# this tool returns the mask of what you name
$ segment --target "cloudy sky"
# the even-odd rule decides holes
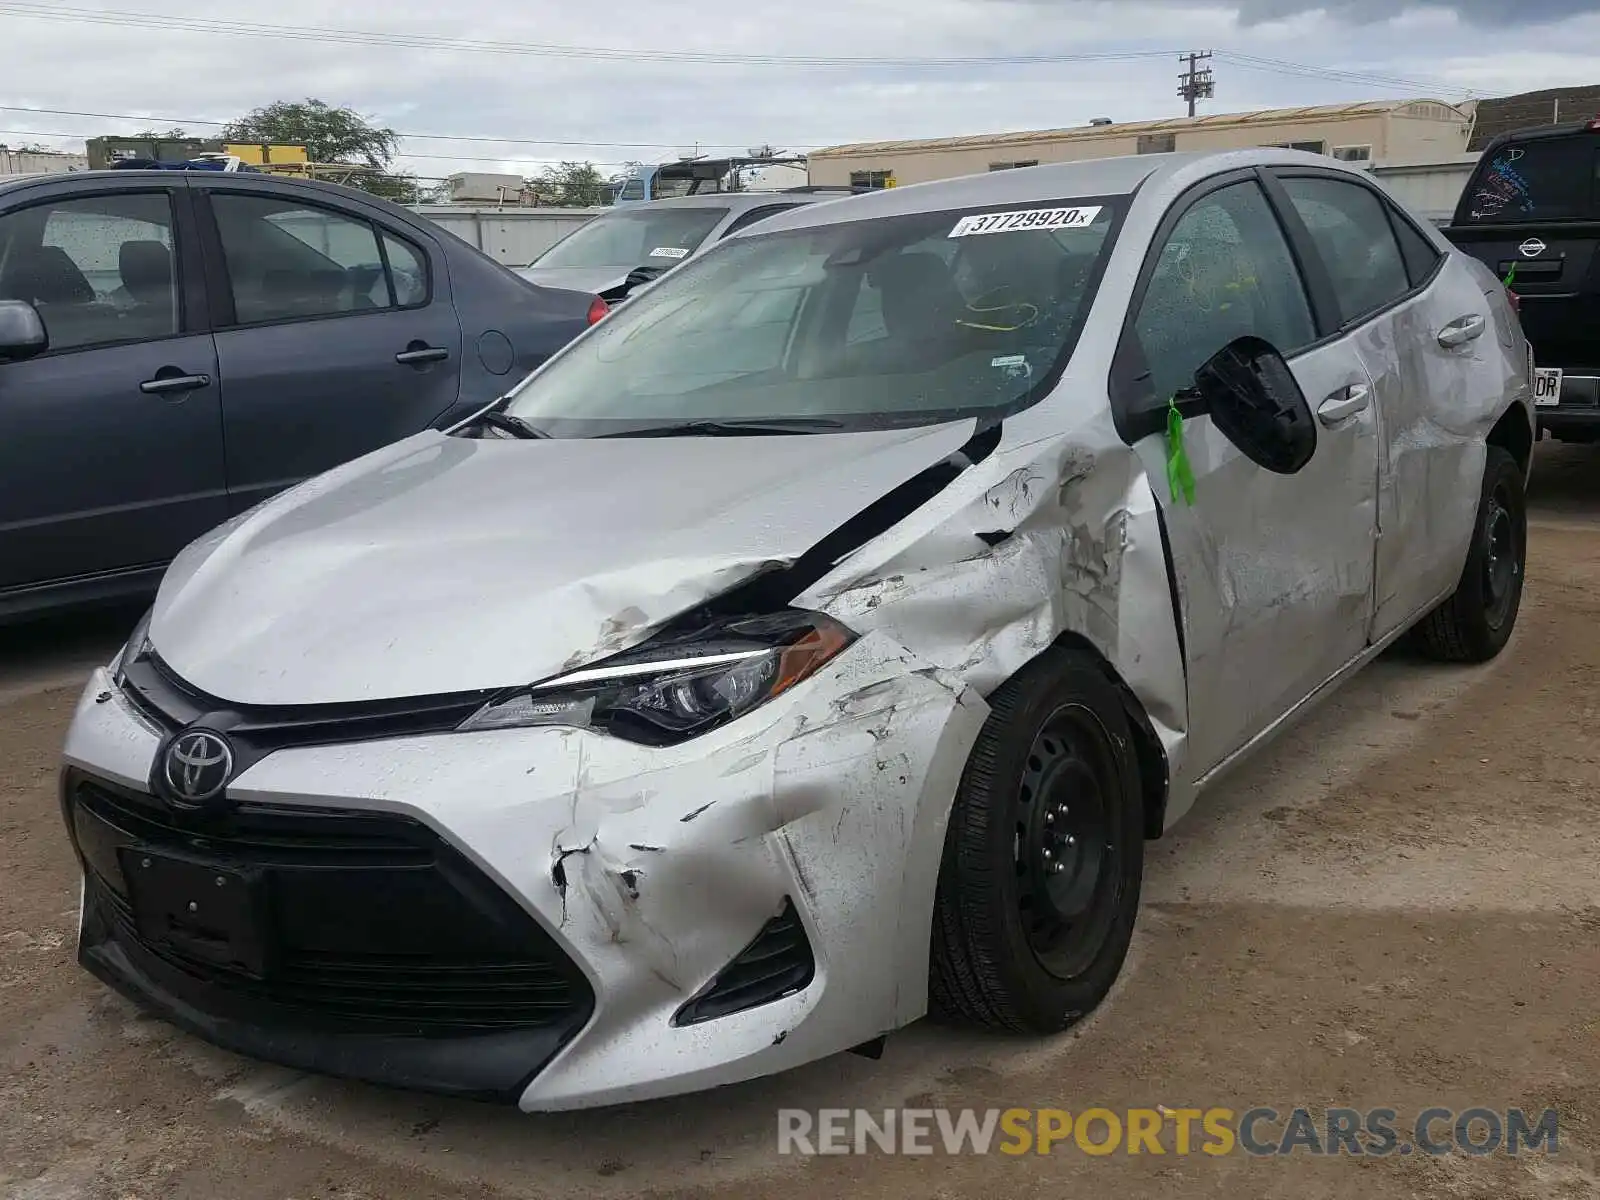
[[[1130,121],[1179,114],[1177,52],[1214,49],[1217,96],[1201,110],[1217,112],[1337,101],[1431,95],[1445,100],[1600,81],[1600,9],[1581,0],[1058,0],[604,0],[589,4],[546,0],[359,0],[342,6],[311,0],[0,0],[0,141],[79,149],[84,137],[179,123],[195,134],[266,102],[312,96],[358,109],[408,136],[404,164],[424,177],[470,169],[536,173],[545,162],[584,158],[606,167],[631,159],[661,160],[692,146],[730,152],[763,142],[794,151],[836,143],[1082,124],[1099,115]]]

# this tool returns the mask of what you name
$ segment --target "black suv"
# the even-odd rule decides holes
[[[1583,124],[1542,127],[1502,134],[1489,142],[1460,200],[1451,225],[1443,231],[1459,248],[1481,260],[1510,284],[1538,369],[1536,393],[1540,429],[1565,442],[1600,440],[1600,118]]]

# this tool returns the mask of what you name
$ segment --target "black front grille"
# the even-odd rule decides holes
[[[815,963],[812,948],[792,900],[786,900],[783,911],[764,926],[755,939],[718,974],[707,987],[682,1007],[674,1017],[674,1025],[683,1026],[708,1021],[769,1003],[805,989],[814,979]]]
[[[122,691],[152,722],[171,733],[196,722],[224,731],[253,760],[273,751],[289,747],[408,736],[452,730],[498,693],[487,690],[385,700],[296,705],[236,705],[210,695],[185,682],[152,651],[124,665],[119,680]]]
[[[111,936],[133,959],[152,958],[195,994],[178,998],[198,1009],[248,1010],[257,1021],[267,1005],[282,1022],[328,1032],[413,1037],[443,1037],[582,1025],[593,1008],[593,992],[574,963],[502,889],[423,824],[403,816],[373,812],[243,804],[215,818],[176,812],[147,795],[69,773],[64,797],[92,892]],[[166,852],[259,879],[268,965],[258,976],[206,961],[176,942],[144,938],[135,922],[121,860],[122,846]]]

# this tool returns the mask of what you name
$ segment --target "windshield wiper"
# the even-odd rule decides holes
[[[549,439],[552,435],[529,424],[521,418],[491,407],[478,415],[477,419],[484,424],[496,429],[509,433],[518,438],[532,440]]]
[[[614,433],[599,435],[606,438],[629,437],[732,436],[805,434],[844,428],[844,422],[830,418],[795,417],[778,419],[744,418],[693,420],[645,427]]]

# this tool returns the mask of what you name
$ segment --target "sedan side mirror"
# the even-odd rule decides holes
[[[48,349],[48,334],[39,313],[32,304],[18,300],[0,300],[0,361],[19,361],[33,357]]]
[[[1258,337],[1244,336],[1231,342],[1195,371],[1195,390],[1218,430],[1253,462],[1267,470],[1286,475],[1300,471],[1312,459],[1317,443],[1316,426],[1308,401],[1284,358],[1270,343]]]

